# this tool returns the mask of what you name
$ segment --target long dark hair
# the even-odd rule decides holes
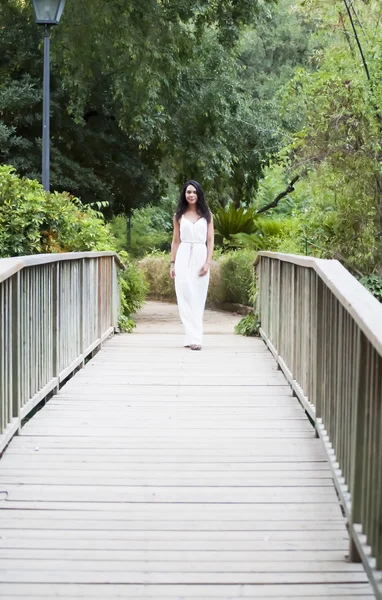
[[[196,205],[196,211],[199,216],[205,218],[208,224],[211,220],[211,213],[205,200],[204,196],[204,192],[200,184],[193,180],[188,180],[184,185],[181,193],[179,199],[178,204],[175,215],[177,221],[180,221],[181,217],[188,209],[188,203],[186,199],[186,190],[189,185],[195,187],[198,199]]]

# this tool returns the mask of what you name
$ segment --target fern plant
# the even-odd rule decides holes
[[[231,203],[227,208],[218,208],[214,215],[214,225],[216,230],[222,237],[225,241],[229,241],[232,236],[239,233],[243,233],[250,234],[254,232],[255,228],[254,220],[255,216],[255,209],[242,207],[237,208]]]
[[[231,236],[231,244],[238,247],[247,248],[259,251],[260,250],[275,249],[275,242],[281,238],[291,225],[290,219],[279,220],[270,218],[258,217],[254,219],[254,229],[252,233],[238,233]]]

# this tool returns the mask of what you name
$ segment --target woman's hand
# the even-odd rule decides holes
[[[202,267],[200,271],[200,276],[204,276],[208,274],[210,267],[210,265],[207,261]]]
[[[170,270],[170,276],[173,280],[175,277],[175,269],[174,265],[171,265]]]

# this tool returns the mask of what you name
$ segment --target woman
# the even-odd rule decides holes
[[[170,276],[175,279],[175,287],[180,317],[185,331],[185,346],[195,350],[201,350],[203,335],[203,314],[206,300],[214,242],[213,218],[204,198],[204,192],[198,182],[190,180],[183,187],[176,213],[173,220],[174,229],[171,250],[171,261]]]

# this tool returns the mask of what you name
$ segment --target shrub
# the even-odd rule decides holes
[[[232,235],[240,233],[245,233],[249,234],[253,232],[255,228],[254,222],[255,210],[253,207],[248,208],[242,207],[237,207],[231,203],[227,208],[219,208],[215,211],[214,218],[214,225],[217,233],[225,240],[229,240]]]
[[[363,276],[359,280],[362,285],[368,289],[368,291],[372,293],[374,297],[376,297],[382,303],[382,277],[374,274],[371,275]]]
[[[226,301],[226,291],[224,287],[222,280],[222,271],[221,266],[222,255],[214,256],[214,260],[212,262],[210,270],[210,281],[208,290],[207,301],[207,306],[218,306],[222,304]]]
[[[104,222],[101,214],[88,206],[84,206],[81,202],[65,193],[46,193],[38,182],[19,177],[11,166],[0,166],[0,257],[18,256],[42,253],[99,250],[113,250],[114,242],[110,229]]]
[[[148,290],[148,285],[143,273],[136,263],[131,260],[126,252],[121,251],[119,255],[125,267],[125,270],[119,270],[120,303],[121,302],[119,321],[119,327],[122,332],[131,332],[136,324],[131,317],[144,305]]]
[[[132,257],[141,258],[148,252],[154,252],[157,250],[169,251],[171,245],[172,233],[172,218],[165,213],[161,207],[148,206],[134,210],[131,220],[131,243],[128,247],[127,232],[128,227],[126,217],[121,215],[114,217],[111,222],[111,226],[113,233],[116,238],[117,250],[127,250]]]
[[[250,287],[253,281],[253,270],[254,252],[247,250],[230,251],[225,254],[216,253],[211,266],[209,290],[207,300],[208,305],[216,306],[226,303],[237,303],[251,306],[250,297]],[[154,253],[147,256],[139,261],[139,266],[142,270],[149,285],[149,296],[159,300],[175,302],[176,298],[174,284],[169,275],[170,263],[170,255],[162,253]]]
[[[242,233],[231,236],[231,243],[237,247],[251,249],[255,251],[263,250],[290,253],[301,254],[304,247],[304,243],[302,227],[300,220],[295,217],[272,218],[266,217],[259,217],[254,220],[255,226],[255,231],[251,234]]]
[[[235,327],[235,333],[239,335],[248,336],[260,336],[260,330],[261,324],[259,311],[258,313],[257,308],[257,301],[258,291],[256,285],[256,281],[254,277],[249,289],[249,296],[251,304],[253,307],[253,312],[247,316],[243,317]]]
[[[155,252],[140,260],[138,264],[144,275],[148,284],[150,297],[154,299],[165,301],[174,302],[176,301],[174,282],[170,277],[170,256],[165,253]]]
[[[222,303],[237,303],[249,306],[251,305],[250,291],[254,276],[253,271],[253,264],[255,256],[254,252],[250,250],[239,250],[232,251],[222,255],[219,260],[220,266],[219,287],[222,292]]]
[[[0,167],[0,257],[28,255],[42,253],[115,250],[115,240],[108,225],[105,225],[102,214],[88,206],[83,206],[81,202],[65,193],[46,193],[37,181],[19,178],[11,167]],[[126,252],[121,252],[120,256],[125,266],[125,270],[119,272],[121,306],[119,326],[122,331],[131,331],[135,325],[131,317],[143,304],[149,287],[140,269],[131,261]]]
[[[242,318],[239,322],[235,327],[235,333],[239,335],[248,336],[259,336],[260,325],[260,321],[258,313],[254,313]]]

